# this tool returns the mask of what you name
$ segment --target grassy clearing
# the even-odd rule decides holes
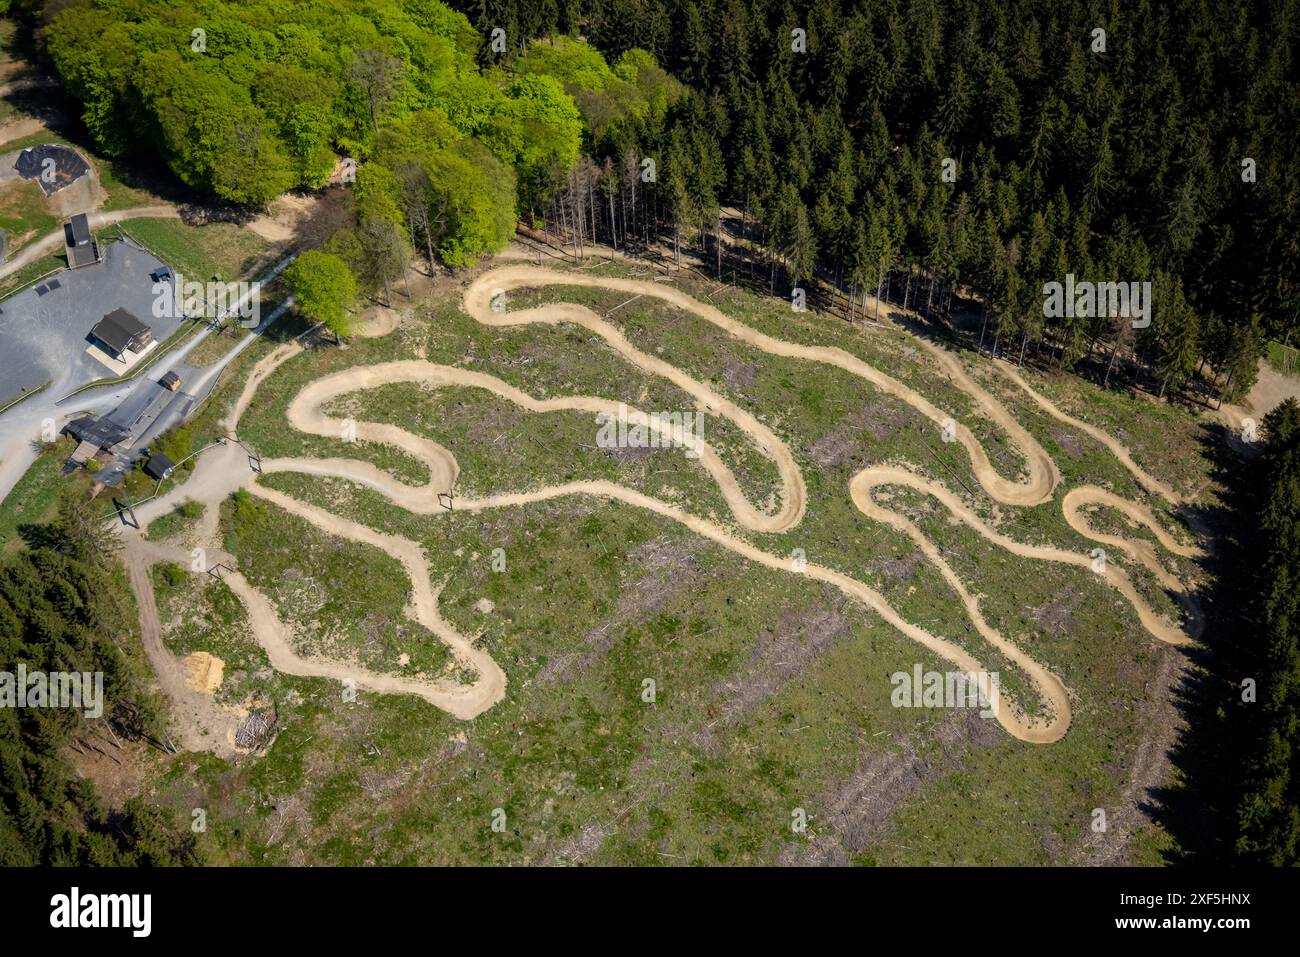
[[[457,514],[445,520],[404,516],[395,531],[418,536],[450,577],[443,612],[460,629],[486,628],[482,642],[507,669],[512,690],[506,701],[467,727],[442,719],[415,729],[412,702],[377,698],[361,730],[339,727],[349,717],[338,707],[324,725],[343,739],[304,761],[333,771],[329,783],[293,792],[306,807],[299,829],[279,847],[257,849],[271,861],[322,859],[340,863],[450,863],[561,860],[580,854],[589,834],[603,835],[589,860],[600,863],[771,862],[800,840],[788,831],[790,811],[802,805],[818,820],[855,766],[914,732],[924,739],[934,717],[890,708],[888,674],[919,661],[927,668],[942,667],[868,613],[805,580],[751,566],[723,550],[699,544],[675,526],[627,508],[569,500],[500,513]],[[331,501],[342,513],[363,512],[373,493],[353,488],[356,505],[343,505],[338,490],[297,476],[275,475],[264,481],[297,495]],[[1085,813],[1071,776],[1050,761],[1033,771],[1074,814]],[[1097,769],[1111,756],[1101,740],[1081,749],[1081,763]],[[507,837],[490,832],[490,813],[495,806],[507,809],[512,826]],[[999,746],[1045,756],[1049,750],[1015,744],[994,730]],[[374,730],[383,759],[358,757]],[[653,707],[640,698],[645,678],[657,681]],[[506,573],[491,571],[492,548],[507,555]],[[436,817],[419,813],[437,794],[445,799]],[[446,734],[447,745],[422,758],[424,746]],[[487,617],[475,608],[484,596],[495,604]],[[801,666],[796,673],[782,669],[792,656]],[[363,840],[378,827],[382,840]]]
[[[237,813],[219,829],[228,838],[234,825],[258,835],[242,853],[270,863],[314,859],[344,863],[507,862],[560,856],[591,821],[611,821],[663,772],[682,769],[688,731],[702,732],[706,710],[730,699],[722,684],[734,668],[750,664],[774,685],[784,680],[756,650],[760,633],[777,617],[787,640],[798,642],[796,622],[828,597],[809,582],[773,588],[784,576],[764,572],[755,577],[732,555],[691,541],[679,528],[626,509],[561,501],[507,515],[458,516],[453,524],[421,519],[440,540],[438,571],[456,568],[444,596],[444,614],[460,629],[486,628],[482,641],[507,668],[513,695],[471,725],[428,714],[422,703],[405,698],[370,698],[356,711],[322,697],[321,714],[258,766],[258,780],[286,781],[267,793],[268,803],[293,809],[286,815]],[[782,789],[748,799],[751,806],[768,808],[761,821],[742,817],[743,853],[750,847],[779,848],[790,798],[805,788],[794,772],[786,772]],[[880,726],[837,693],[832,696],[850,731],[890,725],[899,718],[883,699],[875,700]],[[880,634],[874,641],[902,643],[852,608],[839,640],[865,628]],[[510,824],[505,836],[491,832],[491,811],[505,808]],[[490,570],[490,547],[503,547],[509,560],[503,574]],[[801,726],[781,706],[767,719],[788,730]],[[653,705],[642,700],[643,681],[653,675],[659,689]],[[730,837],[719,833],[709,853],[725,860]],[[876,681],[861,671],[856,693],[870,697]],[[698,799],[683,795],[687,819],[699,821]],[[488,616],[475,608],[483,596],[496,604]],[[731,796],[708,792],[710,799],[730,808]],[[646,602],[626,597],[632,582]],[[680,561],[689,562],[690,582],[681,575]],[[283,484],[293,477],[276,475],[266,481]],[[363,757],[372,742],[380,753]],[[615,860],[627,853],[612,844]],[[699,749],[716,747],[701,737]]]
[[[152,541],[164,541],[177,537],[183,532],[194,527],[203,516],[205,508],[202,503],[186,499],[169,512],[155,519],[148,527],[145,537]]]
[[[246,614],[240,601],[223,583],[206,575],[191,574],[179,565],[154,565],[151,574],[166,646],[178,657],[204,651],[222,660],[224,667],[223,683],[215,693],[218,700],[239,703],[252,699],[280,699],[287,689],[280,677],[271,669],[265,653],[251,636]]]
[[[32,240],[46,235],[58,226],[59,220],[50,210],[50,204],[43,191],[35,181],[17,179],[0,192],[0,227],[5,233],[8,243],[7,255],[11,256]]]
[[[1300,370],[1300,350],[1273,340],[1268,340],[1266,347],[1266,357],[1270,364],[1279,372],[1285,375],[1295,376]]]
[[[407,483],[418,485],[428,481],[428,469],[409,455],[387,446],[361,441],[344,445],[341,437],[337,440],[300,433],[285,428],[287,407],[302,387],[324,374],[347,367],[357,357],[351,346],[346,351],[328,345],[307,350],[287,362],[259,388],[256,402],[245,413],[238,428],[241,438],[257,447],[265,457],[329,457],[344,454],[369,461]],[[374,355],[388,355],[388,349],[380,349]]]
[[[232,223],[211,223],[200,226],[190,226],[177,219],[134,219],[112,227],[112,232],[128,236],[145,246],[187,280],[205,282],[210,279],[229,281],[254,274],[265,262],[268,246],[265,240],[248,230]]]

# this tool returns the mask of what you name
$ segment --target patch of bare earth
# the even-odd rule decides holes
[[[552,850],[548,850],[539,863],[543,866],[551,866],[582,863],[588,860],[599,850],[607,836],[611,833],[612,826],[594,822],[589,822],[582,825],[577,834],[565,840]]]
[[[70,738],[66,753],[78,775],[92,783],[97,794],[109,810],[120,809],[128,799],[141,793],[146,773],[145,752],[149,746],[143,741],[128,741],[117,736],[102,722],[86,721]]]
[[[222,684],[224,669],[224,662],[209,653],[200,651],[188,655],[181,660],[188,686],[194,691],[211,694]]]
[[[271,243],[286,243],[294,239],[301,224],[314,216],[316,205],[319,201],[317,194],[305,194],[285,193],[273,201],[264,213],[255,217],[247,223],[247,229]]]
[[[1057,445],[1071,460],[1076,461],[1081,459],[1086,449],[1084,441],[1080,434],[1074,431],[1066,429],[1056,429],[1051,432],[1051,437]]]
[[[1028,608],[1029,617],[1046,633],[1054,637],[1074,636],[1074,614],[1083,601],[1083,593],[1065,586],[1062,591],[1049,601],[1037,607]]]
[[[741,389],[752,387],[757,382],[758,366],[751,362],[744,361],[731,354],[727,354],[724,360],[723,377],[728,384]]]
[[[924,561],[924,553],[919,549],[915,549],[909,553],[893,557],[877,557],[866,564],[869,574],[882,576],[900,582],[909,582]]]

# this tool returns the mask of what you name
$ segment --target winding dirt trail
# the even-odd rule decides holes
[[[1160,481],[1137,465],[1128,449],[1121,443],[1100,429],[1067,414],[1031,387],[1017,371],[1000,361],[993,361],[989,367],[1016,385],[1040,408],[1054,418],[1083,432],[1108,449],[1147,491],[1164,499],[1172,505],[1186,504],[1187,499],[1167,484]]]
[[[616,327],[586,307],[574,304],[555,304],[509,312],[494,312],[490,304],[495,295],[522,287],[568,285],[605,289],[658,298],[711,323],[738,340],[773,355],[819,362],[837,367],[908,403],[941,427],[949,423],[955,439],[968,450],[977,479],[993,498],[1006,505],[1031,506],[1049,500],[1059,477],[1054,461],[995,398],[971,380],[955,359],[939,354],[953,380],[976,401],[982,413],[1006,432],[1025,457],[1027,476],[1017,480],[1004,478],[993,469],[985,449],[969,429],[909,387],[840,348],[797,344],[769,336],[673,287],[651,282],[559,272],[539,267],[518,265],[499,268],[481,275],[466,289],[464,309],[480,322],[495,326],[572,323],[589,329],[635,365],[665,377],[696,397],[701,385],[670,364],[637,350]],[[738,426],[754,435],[758,447],[771,457],[774,453],[766,444],[776,439],[765,427],[763,440],[746,425],[753,417],[728,402],[718,410],[705,405],[705,411],[733,418]]]
[[[293,649],[286,629],[268,599],[250,585],[238,572],[225,575],[225,581],[244,603],[254,633],[276,669],[297,676],[352,681],[356,687],[373,692],[416,695],[460,719],[473,718],[505,697],[506,676],[491,656],[473,646],[473,640],[460,635],[440,615],[437,598],[442,586],[433,588],[427,556],[413,541],[379,532],[301,502],[275,490],[251,484],[250,493],[308,521],[330,534],[378,548],[401,562],[413,586],[413,617],[446,644],[460,665],[477,673],[474,681],[464,683],[445,678],[428,680],[368,670],[350,663],[302,656]]]
[[[161,689],[170,701],[179,731],[180,746],[189,751],[207,750],[228,757],[236,755],[235,737],[239,719],[234,711],[217,703],[212,696],[194,690],[187,679],[183,663],[164,645],[160,618],[149,573],[150,566],[157,561],[175,561],[188,563],[189,557],[178,550],[169,550],[137,538],[127,544],[123,554],[130,584],[135,595],[144,651]]]
[[[197,501],[206,507],[195,534],[214,566],[218,561],[237,566],[237,559],[220,551],[219,510],[222,502],[240,488],[310,522],[328,533],[375,547],[400,560],[412,584],[411,616],[447,645],[458,665],[474,674],[474,681],[462,682],[448,678],[426,679],[373,671],[352,663],[305,656],[293,649],[290,630],[280,619],[271,603],[237,570],[223,573],[221,579],[243,603],[252,634],[276,670],[299,677],[317,677],[352,683],[356,689],[386,694],[414,694],[458,718],[471,719],[503,698],[507,678],[495,661],[443,620],[437,604],[441,586],[433,588],[426,554],[412,541],[378,532],[257,484],[247,450],[235,440],[202,455],[193,476],[186,483],[135,509],[139,529],[123,529],[124,555],[137,601],[146,652],[162,689],[172,702],[184,746],[189,750],[206,750],[228,757],[242,752],[234,744],[239,714],[188,685],[181,662],[164,645],[148,567],[167,560],[189,568],[191,552],[143,539],[150,524],[186,500]],[[255,365],[224,423],[233,432],[263,381],[285,362],[303,350],[296,339],[276,348]],[[302,460],[300,467],[263,461],[263,471],[308,471],[313,462]]]
[[[516,288],[565,284],[657,297],[710,322],[741,341],[772,354],[826,363],[848,371],[910,404],[941,426],[945,424],[969,452],[975,477],[993,500],[1007,506],[1032,506],[1049,500],[1060,475],[1051,457],[1003,405],[970,378],[957,357],[924,339],[917,339],[957,387],[971,396],[983,414],[1007,433],[1025,459],[1027,476],[1014,481],[997,474],[974,434],[910,388],[839,348],[799,345],[772,338],[674,288],[648,282],[556,272],[533,266],[508,266],[481,275],[463,297],[466,311],[480,321],[493,326],[569,322],[588,328],[636,366],[658,373],[663,362],[635,349],[615,327],[589,309],[575,304],[555,304],[509,312],[493,310],[493,301]],[[1036,721],[1018,710],[999,709],[999,721],[1014,736],[1031,742],[1057,741],[1067,730],[1071,715],[1068,693],[1059,679],[986,624],[978,604],[932,542],[904,518],[875,504],[869,492],[880,485],[906,485],[933,496],[980,535],[1021,556],[1094,568],[1093,556],[1017,542],[993,530],[943,486],[893,466],[864,469],[851,483],[852,500],[865,514],[909,534],[958,594],[981,636],[1023,670],[1049,708],[1046,719]],[[1067,523],[1084,536],[1117,547],[1152,570],[1164,586],[1185,598],[1185,587],[1164,566],[1147,543],[1097,534],[1081,512],[1086,505],[1110,505],[1151,530],[1163,546],[1183,556],[1197,553],[1177,544],[1149,510],[1097,487],[1085,486],[1068,492],[1063,507]],[[972,657],[950,642],[913,627],[901,628],[896,614],[875,591],[859,589],[829,569],[809,567],[808,574],[828,582],[872,607],[915,640],[968,671]],[[1181,645],[1190,639],[1180,628],[1152,610],[1123,569],[1103,562],[1098,573],[1133,605],[1144,627],[1157,639]],[[1103,442],[1147,488],[1173,502],[1180,501],[1172,490],[1139,468],[1127,450],[1108,435],[1059,411],[1014,373],[1006,373],[1045,409]],[[692,522],[686,522],[694,531],[746,553]],[[1200,620],[1194,603],[1184,603],[1195,631]],[[756,445],[775,460],[770,444],[756,439]],[[746,433],[754,434],[741,419],[732,418]],[[733,508],[740,523],[755,529]],[[792,488],[782,475],[788,501]]]
[[[915,525],[902,516],[880,506],[871,497],[871,490],[883,486],[907,486],[935,498],[953,515],[984,538],[1014,554],[1028,558],[1074,565],[1092,570],[1123,595],[1135,609],[1144,628],[1160,640],[1177,645],[1189,643],[1189,636],[1150,607],[1124,570],[1109,562],[1097,563],[1093,556],[1051,546],[1032,545],[1014,540],[990,526],[945,486],[896,466],[877,466],[862,470],[851,482],[850,491],[856,506],[868,516],[908,534],[958,593],[982,636],[1025,670],[1032,670],[1022,661],[1017,648],[986,625],[975,601],[940,554],[939,550]],[[1063,505],[1066,520],[1076,531],[1095,540],[1117,547],[1152,571],[1166,588],[1181,593],[1184,585],[1166,569],[1147,542],[1099,534],[1090,527],[1079,511],[1087,505],[1102,503],[1120,509],[1151,530],[1172,551],[1183,556],[1196,553],[1174,542],[1146,508],[1097,488],[1083,486],[1066,494]]]
[[[806,506],[806,485],[790,448],[750,413],[663,360],[637,349],[616,327],[585,306],[561,303],[509,312],[492,307],[502,294],[523,287],[574,285],[655,297],[696,315],[762,352],[834,365],[913,405],[967,448],[977,480],[993,500],[1006,506],[1032,506],[1050,501],[1060,476],[1051,457],[997,399],[974,382],[954,355],[919,339],[955,384],[973,398],[980,412],[1008,435],[1025,460],[1024,474],[1012,480],[996,473],[976,436],[918,393],[842,349],[794,344],[765,335],[672,287],[656,283],[558,272],[533,266],[510,265],[483,273],[467,288],[462,305],[475,320],[490,326],[573,323],[593,332],[634,366],[673,382],[692,397],[701,411],[733,421],[774,464],[780,477],[779,503],[756,506],[748,500],[732,472],[705,441],[699,447],[699,461],[719,486],[740,532],[610,481],[579,481],[476,499],[458,495],[456,508],[473,512],[581,495],[617,501],[661,515],[749,560],[775,570],[791,571],[790,559],[756,547],[740,533],[787,531],[800,523]],[[412,582],[413,616],[444,641],[459,664],[477,673],[474,682],[428,681],[370,672],[351,663],[304,658],[295,652],[270,602],[235,572],[226,579],[247,607],[255,635],[278,670],[348,681],[377,692],[415,694],[460,718],[473,718],[503,698],[507,678],[495,661],[441,619],[425,555],[415,542],[379,532],[261,486],[233,441],[228,450],[203,460],[190,482],[141,511],[145,524],[183,498],[200,498],[214,516],[221,499],[240,487],[334,535],[371,545],[399,558]],[[1026,673],[1044,708],[1034,717],[999,694],[992,704],[998,722],[1018,740],[1047,744],[1063,737],[1071,720],[1070,695],[1060,678],[986,623],[979,604],[930,540],[911,521],[873,500],[872,491],[883,486],[906,486],[932,497],[983,538],[1022,557],[1092,568],[1090,555],[1015,541],[992,527],[945,486],[895,465],[865,468],[850,480],[850,497],[864,515],[908,534],[954,590],[981,637]],[[341,438],[344,422],[321,411],[336,397],[398,381],[418,383],[428,388],[465,387],[484,389],[530,413],[575,410],[594,414],[618,412],[617,402],[583,395],[540,400],[490,375],[417,359],[350,368],[314,381],[301,390],[287,409],[289,424],[302,432]],[[373,489],[414,514],[440,514],[439,493],[454,489],[459,467],[449,449],[393,425],[356,422],[356,438],[397,447],[428,465],[429,481],[421,486],[409,486],[368,462],[346,458],[262,460],[263,473],[292,472],[345,479]],[[1061,503],[1067,523],[1085,537],[1113,546],[1149,569],[1165,587],[1182,595],[1183,587],[1149,542],[1096,533],[1087,523],[1085,508],[1105,504],[1145,527],[1171,553],[1192,559],[1199,550],[1177,543],[1148,508],[1093,486],[1069,490]],[[810,563],[802,573],[831,585],[870,608],[898,630],[965,672],[985,670],[968,649],[906,621],[875,589],[835,569]],[[1097,573],[1133,605],[1144,627],[1156,638],[1174,645],[1188,642],[1188,635],[1151,609],[1123,569],[1105,563]],[[1052,415],[1098,439],[1150,490],[1175,502],[1174,492],[1138,468],[1124,447],[1095,428],[1067,416],[1008,370],[1001,370]],[[302,349],[294,342],[276,349],[256,365],[225,423],[233,432],[263,380]]]
[[[606,399],[576,396],[539,400],[493,376],[459,368],[408,360],[349,369],[313,382],[300,391],[288,408],[289,423],[301,431],[331,437],[341,436],[344,422],[321,413],[321,406],[338,396],[395,382],[415,382],[430,388],[458,386],[478,388],[492,393],[529,412],[575,411],[618,416],[621,403]],[[803,478],[788,447],[756,419],[741,410],[729,415],[734,406],[698,383],[692,383],[705,408],[734,420],[777,465],[784,491],[782,508],[771,515],[750,504],[732,472],[705,440],[695,450],[699,461],[718,485],[732,513],[748,530],[779,533],[797,525],[802,517],[806,493]],[[314,475],[347,474],[352,479],[381,492],[403,508],[422,515],[439,511],[438,495],[455,487],[459,464],[446,448],[395,426],[357,422],[356,438],[396,446],[430,467],[430,482],[418,489],[397,482],[388,474],[375,466],[352,459],[316,459],[309,469]],[[657,418],[624,405],[628,422],[640,422],[665,445],[673,439],[672,429]],[[299,459],[282,463],[270,462],[267,467],[303,470]],[[637,352],[637,358],[652,358]]]

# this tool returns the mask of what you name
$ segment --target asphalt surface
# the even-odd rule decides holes
[[[213,331],[208,325],[179,348],[160,358],[147,371],[129,382],[98,387],[61,401],[78,382],[61,390],[53,387],[0,414],[0,503],[39,454],[41,440],[56,434],[68,420],[84,414],[112,414],[121,407],[138,430],[96,478],[120,478],[157,435],[183,420],[215,387],[224,368],[233,361],[293,304],[291,297],[266,316],[215,364],[197,368],[188,364],[185,357]],[[182,378],[182,389],[169,402],[157,402],[157,393],[166,391],[156,383],[167,371],[174,371]],[[266,272],[259,281],[269,285],[295,257],[290,255]],[[152,410],[153,419],[141,415],[144,410]]]
[[[170,316],[155,317],[152,273],[164,264],[147,252],[124,242],[115,242],[106,247],[104,262],[76,270],[64,270],[51,278],[59,282],[59,287],[40,296],[34,286],[0,303],[0,406],[49,381],[49,392],[61,397],[83,383],[115,374],[109,368],[86,353],[90,330],[105,314],[120,306],[151,327],[155,339],[161,343],[173,334],[184,320]]]

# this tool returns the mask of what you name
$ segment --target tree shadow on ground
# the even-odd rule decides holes
[[[1174,840],[1174,846],[1163,854],[1168,864],[1219,864],[1229,859],[1240,784],[1236,757],[1240,752],[1244,711],[1240,693],[1241,677],[1250,673],[1238,638],[1249,625],[1241,616],[1242,589],[1251,587],[1248,530],[1239,518],[1257,506],[1257,494],[1252,485],[1253,463],[1233,434],[1223,423],[1203,423],[1200,446],[1212,466],[1212,481],[1223,490],[1218,503],[1185,516],[1194,527],[1203,527],[1214,539],[1202,563],[1210,582],[1199,594],[1207,625],[1199,643],[1187,649],[1188,666],[1176,691],[1176,705],[1185,725],[1169,755],[1176,777],[1167,786],[1151,789],[1145,809]]]

